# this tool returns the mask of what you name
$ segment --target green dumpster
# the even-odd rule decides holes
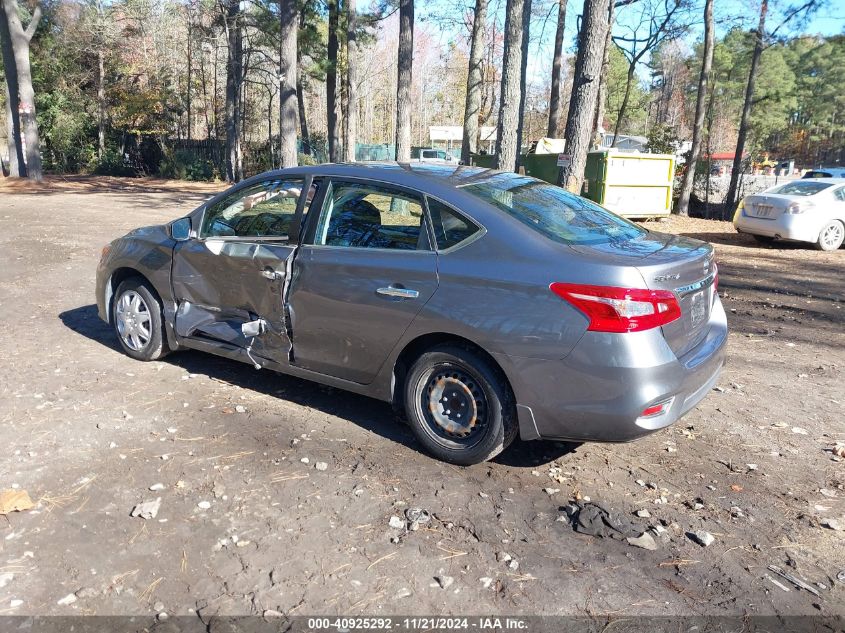
[[[522,156],[522,164],[524,168],[525,174],[553,184],[557,184],[559,169],[557,165],[558,154],[535,154],[526,154]]]
[[[492,154],[472,154],[471,159],[472,165],[476,166],[490,169],[494,168],[495,164],[496,156]]]
[[[584,196],[620,215],[639,218],[670,215],[671,211],[675,165],[675,156],[667,154],[627,153],[613,150],[589,152],[585,171]]]

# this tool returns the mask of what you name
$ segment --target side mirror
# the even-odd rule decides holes
[[[170,234],[173,239],[179,241],[185,241],[192,238],[196,235],[192,229],[190,216],[173,221],[170,225]]]

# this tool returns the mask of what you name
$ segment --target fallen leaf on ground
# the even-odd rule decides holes
[[[0,492],[0,515],[5,515],[11,512],[16,512],[29,510],[35,506],[26,491],[22,490],[7,489]]]

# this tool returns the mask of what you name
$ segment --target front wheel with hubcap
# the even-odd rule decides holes
[[[836,219],[827,223],[822,229],[817,242],[817,246],[820,250],[827,251],[834,251],[841,247],[845,238],[845,225]]]
[[[428,452],[445,461],[460,465],[476,464],[490,459],[506,448],[515,438],[518,428],[513,397],[507,382],[501,372],[479,354],[472,350],[452,345],[442,345],[422,354],[411,367],[405,383],[405,403],[406,413],[415,435]]]
[[[112,322],[120,344],[125,353],[133,358],[146,361],[159,359],[169,352],[163,334],[161,305],[158,299],[143,280],[136,278],[131,278],[123,281],[116,290],[112,304]]]

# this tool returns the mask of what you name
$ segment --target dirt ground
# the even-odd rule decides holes
[[[447,466],[421,453],[412,436],[384,403],[196,352],[175,353],[161,362],[139,363],[119,352],[111,329],[97,318],[93,294],[95,269],[102,246],[133,227],[177,218],[221,186],[147,180],[52,179],[39,189],[0,180],[0,320],[0,487],[27,491],[37,507],[0,518],[0,614],[250,614],[273,610],[288,614],[601,614],[630,615],[845,614],[845,546],[845,532],[822,526],[826,517],[845,521],[845,462],[831,452],[837,441],[845,443],[845,309],[845,250],[827,254],[795,246],[761,247],[723,222],[673,219],[649,227],[708,240],[717,248],[722,298],[730,319],[730,360],[715,390],[679,423],[646,439],[626,445],[519,442],[494,462],[469,468]],[[644,525],[664,525],[671,540],[652,552],[615,540],[578,534],[559,516],[571,499],[587,499]],[[427,508],[433,521],[415,532],[393,529],[388,521],[411,507]],[[130,518],[134,505],[161,497],[161,507],[155,519]],[[818,597],[766,569],[773,564],[815,587]],[[698,529],[712,533],[716,542],[704,548],[685,534]],[[633,516],[646,508],[652,518]]]

